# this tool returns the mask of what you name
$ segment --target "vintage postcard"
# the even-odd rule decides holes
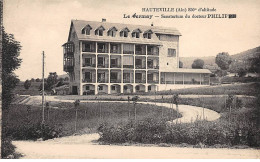
[[[2,97],[1,126],[1,158],[6,159],[260,159],[260,136],[259,117],[260,105],[260,20],[260,2],[256,0],[221,0],[217,1],[189,0],[75,0],[1,0],[1,92]]]

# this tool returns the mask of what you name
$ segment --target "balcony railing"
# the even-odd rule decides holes
[[[113,83],[121,83],[121,80],[119,79],[112,79],[111,77],[110,82]]]
[[[98,78],[97,82],[100,83],[108,83],[108,79],[107,78],[101,79]]]
[[[123,68],[134,68],[134,65],[123,65]]]
[[[153,83],[158,84],[159,82],[159,80],[147,80],[147,83]]]
[[[95,52],[95,49],[91,48],[86,48],[81,50],[83,51],[81,52]]]
[[[96,67],[96,64],[88,64],[84,63],[83,66],[84,67]]]
[[[97,49],[97,52],[100,53],[108,53],[108,50],[106,49]]]
[[[136,78],[135,83],[146,83],[146,80],[144,79],[137,79]]]
[[[123,53],[126,54],[134,54],[134,51],[128,51],[124,50]]]
[[[82,79],[82,82],[85,83],[95,83],[94,79]]]
[[[114,53],[119,54],[122,52],[119,50],[110,50],[110,53]]]
[[[159,55],[159,51],[147,51],[147,54],[150,55]]]
[[[123,83],[133,83],[133,79],[123,79]]]
[[[159,69],[159,66],[158,65],[154,66],[152,65],[148,65],[148,69]]]
[[[145,51],[137,51],[136,49],[135,54],[138,55],[146,55]]]
[[[108,68],[108,64],[98,64],[97,67],[100,68]]]
[[[135,65],[135,68],[138,69],[145,69],[147,67],[144,65]]]
[[[110,67],[113,68],[121,68],[121,65],[115,64],[111,64]]]

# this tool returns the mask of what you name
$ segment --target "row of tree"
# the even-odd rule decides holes
[[[64,81],[68,81],[68,79],[65,79],[69,77],[63,78],[58,78],[58,76],[56,72],[50,72],[47,78],[46,80],[45,78],[45,85],[44,83],[45,90],[50,90],[54,88],[54,87],[58,87],[64,85]],[[24,88],[28,90],[30,88],[32,81],[33,83],[32,79],[30,80],[26,80],[24,83]],[[42,83],[39,87],[40,92],[42,89]]]

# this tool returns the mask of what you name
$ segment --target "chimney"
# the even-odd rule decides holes
[[[151,26],[154,26],[153,22],[152,24],[151,22]]]
[[[104,18],[102,18],[102,22],[106,22],[106,19]]]

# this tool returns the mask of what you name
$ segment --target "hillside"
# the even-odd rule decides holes
[[[258,54],[260,54],[260,46],[258,47],[241,52],[236,54],[232,55],[231,56],[233,60],[233,63],[232,63],[230,68],[233,70],[240,68],[248,68],[248,64],[247,60],[257,55]],[[207,68],[211,70],[217,69],[218,67],[215,63],[215,56],[209,56],[207,57],[180,57],[180,61],[184,62],[183,63],[183,68],[191,68],[191,66],[194,60],[196,59],[200,59],[204,60],[205,66],[204,64],[204,68]]]

